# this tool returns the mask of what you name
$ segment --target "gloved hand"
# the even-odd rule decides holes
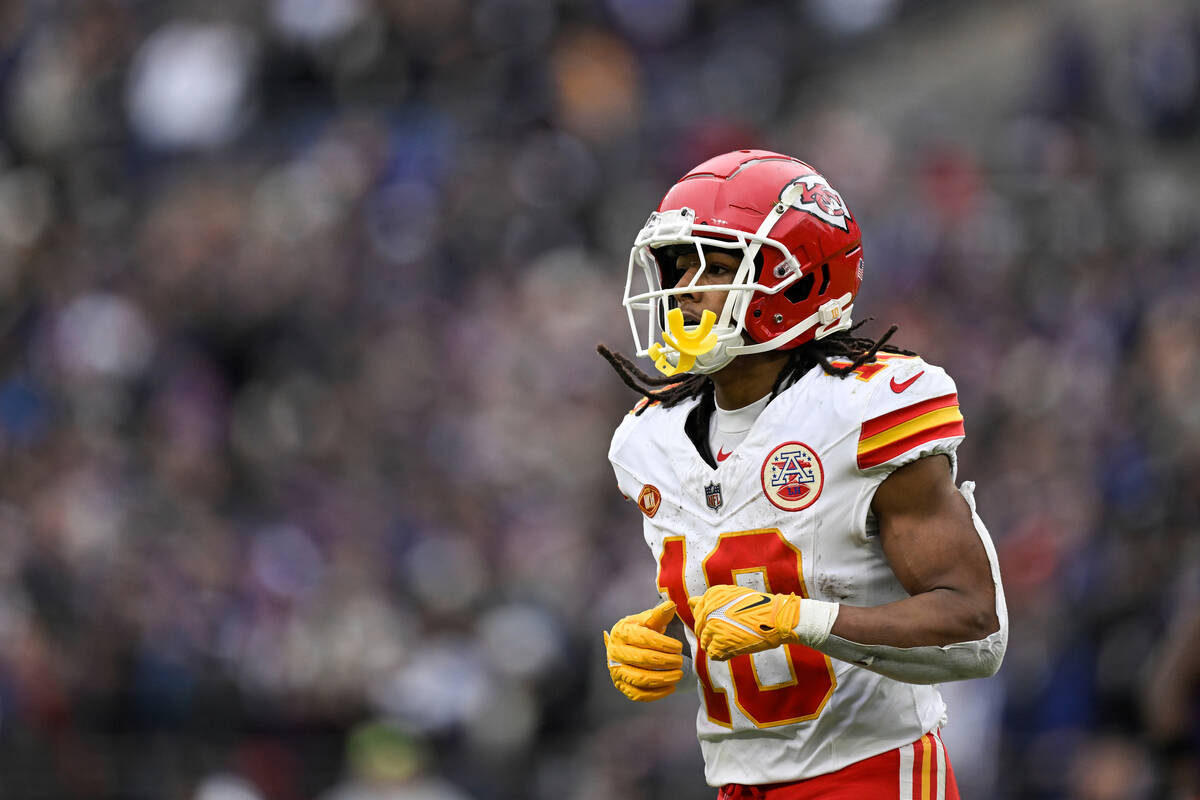
[[[798,644],[800,639],[794,630],[799,620],[802,599],[793,594],[768,594],[737,585],[713,585],[703,595],[688,599],[695,621],[694,629],[700,646],[710,658],[723,661],[739,655],[767,650],[783,644]]]
[[[664,633],[675,613],[676,605],[668,600],[649,610],[622,618],[604,636],[609,672],[615,687],[633,701],[646,702],[656,700],[671,694],[682,677],[682,643]]]

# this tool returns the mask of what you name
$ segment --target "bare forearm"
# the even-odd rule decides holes
[[[1002,602],[995,602],[990,611],[983,612],[978,597],[973,599],[950,589],[933,589],[893,603],[873,608],[838,606],[835,620],[827,638],[812,637],[806,643],[831,657],[855,664],[890,678],[910,683],[927,684],[991,676],[999,668],[1006,646],[1007,634]]]
[[[846,640],[862,644],[898,647],[939,646],[982,639],[999,630],[1000,624],[995,612],[994,601],[986,602],[984,598],[971,597],[950,588],[939,588],[881,606],[867,607],[841,606],[831,633]]]
[[[994,551],[985,527],[975,511],[971,483],[956,490],[950,479],[949,464],[943,459],[927,457],[897,470],[882,483],[871,504],[879,520],[881,541],[894,575],[910,597],[874,608],[840,606],[827,638],[812,645],[830,656],[908,683],[933,683],[990,676],[1000,667],[1007,644],[1007,617]]]

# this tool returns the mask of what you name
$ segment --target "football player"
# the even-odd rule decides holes
[[[650,376],[628,358],[599,347],[623,380],[645,397],[617,428],[608,454],[622,492],[637,503],[658,572],[659,606],[619,620],[604,636],[611,680],[630,699],[647,702],[669,695],[684,676],[681,642],[664,632],[675,615],[683,622],[700,699],[697,728],[709,784],[719,788],[719,799],[957,798],[953,772],[938,733],[947,716],[936,683],[993,675],[1001,663],[1007,641],[1007,616],[994,547],[975,509],[971,482],[956,487],[956,449],[965,434],[954,383],[944,370],[894,346],[853,336],[851,317],[864,266],[859,225],[837,190],[818,171],[796,158],[765,151],[743,150],[718,156],[694,168],[671,188],[637,237],[630,257],[624,299],[639,356],[651,357],[662,376]]]

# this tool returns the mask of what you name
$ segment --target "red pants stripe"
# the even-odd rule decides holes
[[[951,765],[939,735],[934,731],[907,745],[855,763],[835,772],[800,781],[750,786],[729,783],[719,789],[717,800],[864,800],[960,800]]]

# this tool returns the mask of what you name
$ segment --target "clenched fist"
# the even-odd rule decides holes
[[[622,618],[604,635],[609,673],[616,688],[632,700],[643,702],[653,701],[671,694],[682,677],[682,643],[664,633],[668,624],[675,615],[676,604],[668,600],[649,610]]]

